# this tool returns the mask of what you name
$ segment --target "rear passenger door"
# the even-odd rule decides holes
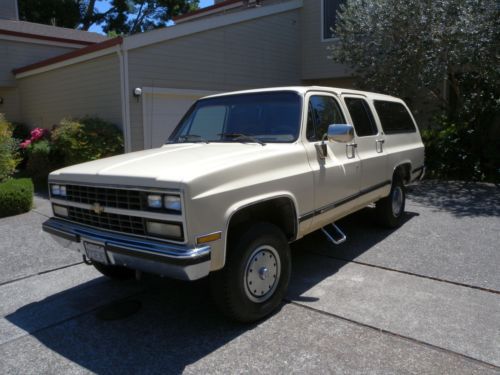
[[[377,126],[371,106],[365,97],[351,94],[342,96],[349,113],[349,117],[348,121],[355,127],[357,150],[360,160],[361,165],[360,178],[360,187],[361,193],[372,191],[385,185],[388,180],[387,174],[388,164],[387,155],[385,151],[385,136]]]

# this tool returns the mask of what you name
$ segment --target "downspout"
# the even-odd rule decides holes
[[[124,42],[120,44],[117,50],[118,57],[120,64],[120,79],[121,93],[122,121],[123,127],[124,147],[126,153],[132,151],[131,140],[130,115],[129,89],[128,72],[128,55],[127,50],[123,46]]]

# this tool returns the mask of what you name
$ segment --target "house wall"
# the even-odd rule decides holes
[[[300,19],[298,10],[294,10],[188,36],[128,51],[129,81],[129,91],[136,87],[157,87],[199,90],[224,91],[259,87],[300,84]],[[132,150],[142,149],[144,144],[143,135],[143,117],[141,101],[131,96],[129,100],[130,108]]]
[[[17,0],[0,0],[0,19],[4,19],[17,20],[18,18]]]
[[[18,89],[14,87],[0,87],[0,102],[2,102],[0,105],[0,113],[4,114],[7,120],[13,122],[21,122],[20,111],[20,101]]]
[[[46,59],[72,51],[74,48],[63,47],[51,45],[30,43],[13,41],[13,40],[0,39],[0,87],[15,86],[15,79],[12,73],[12,69],[21,67]]]
[[[334,42],[331,40],[322,41],[322,0],[304,0],[301,13],[302,21],[301,19],[302,29],[301,37],[302,45],[302,80],[308,80],[329,79],[345,77],[350,75],[349,69],[344,65],[335,63],[328,59],[328,52],[327,47]]]
[[[97,116],[113,123],[122,128],[121,95],[120,70],[118,56],[115,52],[95,59],[27,77],[18,79],[22,107],[21,120],[31,126],[39,126],[49,128],[65,117]]]

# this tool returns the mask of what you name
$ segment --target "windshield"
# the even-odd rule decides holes
[[[167,143],[199,142],[237,142],[282,143],[294,142],[297,138],[300,130],[301,106],[301,96],[294,92],[270,92],[262,93],[244,94],[203,99],[195,103],[181,121],[169,138]]]

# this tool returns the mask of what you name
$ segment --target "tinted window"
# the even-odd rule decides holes
[[[169,143],[202,141],[221,142],[238,141],[235,137],[230,135],[242,134],[256,138],[264,142],[274,142],[278,143],[295,141],[299,135],[302,104],[302,98],[295,92],[271,92],[263,93],[232,95],[203,99],[198,101],[185,116],[169,138]]]
[[[346,0],[323,0],[323,39],[329,39],[333,37],[334,31],[336,26],[337,12],[339,8],[340,4],[341,4]]]
[[[384,132],[388,134],[416,132],[415,126],[406,108],[400,103],[384,101],[375,101],[374,103]]]
[[[345,98],[345,102],[348,108],[355,129],[358,136],[365,136],[374,135],[378,133],[378,131],[374,120],[373,115],[366,101],[362,99],[358,98]]]
[[[332,124],[345,124],[345,119],[337,102],[334,98],[326,96],[312,96],[309,101],[309,106],[307,130],[306,131],[308,140],[313,141],[321,140],[328,130],[328,126]]]

